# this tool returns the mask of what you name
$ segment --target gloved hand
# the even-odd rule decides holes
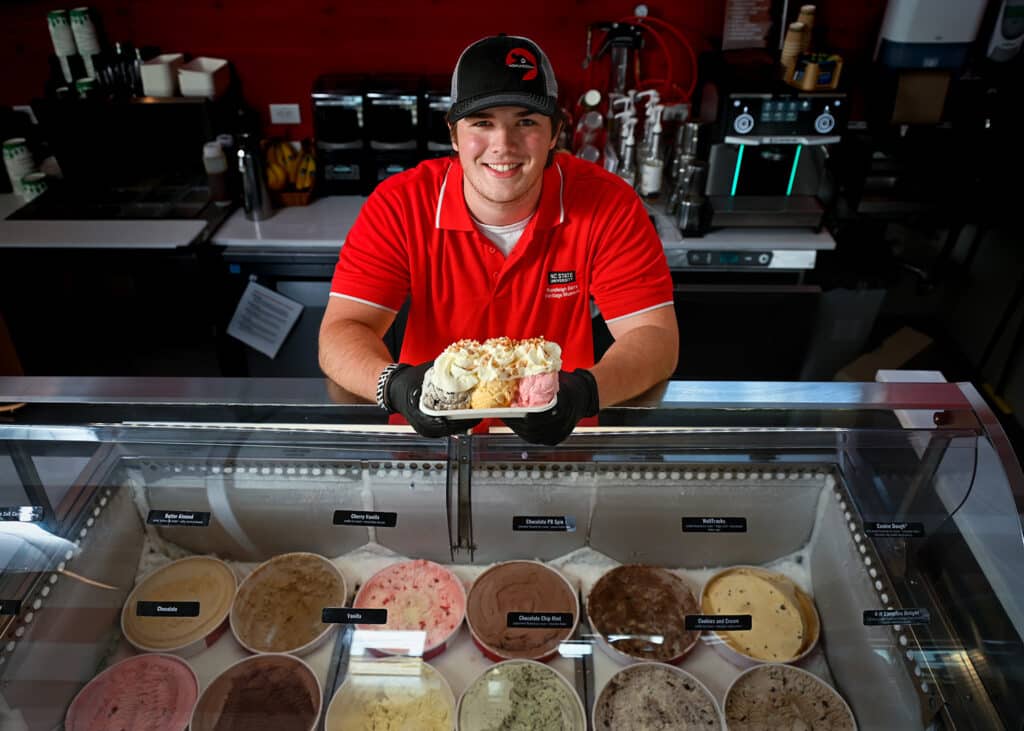
[[[433,365],[432,360],[414,367],[403,363],[392,373],[386,384],[387,402],[391,407],[392,413],[399,412],[420,435],[433,438],[441,437],[464,432],[479,424],[480,420],[466,419],[461,420],[433,417],[423,413],[419,407],[420,396],[426,371]]]
[[[600,407],[596,380],[588,370],[578,369],[572,372],[560,371],[559,376],[559,387],[556,405],[548,411],[526,414],[522,419],[511,419],[506,423],[515,433],[528,442],[553,446],[561,442],[570,435],[581,418],[597,415]]]

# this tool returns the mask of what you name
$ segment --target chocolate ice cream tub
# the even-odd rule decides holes
[[[312,553],[296,552],[279,555],[258,566],[239,586],[230,613],[231,629],[239,643],[250,652],[282,652],[301,656],[313,651],[325,642],[338,625],[321,622],[324,607],[339,607],[344,605],[347,594],[346,582],[338,568],[325,557]]]
[[[213,680],[200,696],[191,718],[190,731],[315,731],[322,707],[322,688],[314,671],[302,660],[291,655],[274,653],[251,656],[230,666]]]
[[[523,660],[511,660],[495,664],[480,675],[470,684],[460,698],[457,715],[457,731],[488,731],[499,728],[511,731],[586,731],[585,710],[578,694],[562,675],[550,667],[535,661]]]
[[[466,611],[467,594],[460,580],[448,569],[434,562],[423,560],[412,560],[393,564],[379,571],[361,586],[353,603],[354,607],[374,609],[385,608],[387,612],[387,623],[380,625],[356,625],[359,630],[411,631],[424,633],[424,647],[421,657],[425,660],[440,654],[462,624]],[[407,648],[394,650],[370,648],[375,655],[409,654]]]
[[[492,660],[527,659],[546,661],[555,656],[561,643],[571,637],[578,623],[580,607],[575,589],[561,573],[539,561],[522,560],[499,563],[486,570],[474,581],[467,598],[467,623],[474,641],[484,654]]]
[[[700,606],[702,615],[751,615],[751,629],[731,631],[704,631],[703,639],[728,661],[743,669],[766,662],[797,663],[806,658],[816,647],[820,634],[820,620],[813,600],[788,577],[754,566],[735,566],[719,572],[710,577],[701,591]]]
[[[395,657],[375,660],[355,660],[350,663],[347,676],[330,703],[325,717],[324,731],[346,731],[350,729],[415,729],[419,731],[452,731],[455,723],[456,703],[454,695],[447,681],[440,672],[419,658]]]
[[[621,669],[611,677],[599,694],[592,711],[592,728],[596,731],[724,731],[724,721],[718,704],[710,690],[693,675],[672,665],[650,662],[641,662]]]
[[[123,728],[135,731],[185,731],[199,693],[199,680],[188,663],[179,657],[167,654],[148,653],[128,658],[111,666],[92,679],[77,695],[67,710],[63,727],[68,731],[106,731]]]
[[[727,690],[724,705],[724,714],[729,731],[771,731],[782,728],[800,728],[815,731],[856,731],[857,725],[851,709],[839,693],[812,673],[790,665],[771,663],[749,668],[737,677]]]
[[[135,587],[124,604],[121,614],[121,628],[126,639],[138,649],[147,652],[164,652],[186,657],[194,656],[218,640],[225,630],[237,583],[234,571],[224,562],[211,557],[194,556],[169,563],[147,574]]]
[[[685,616],[697,613],[697,600],[690,588],[682,578],[662,568],[643,565],[622,565],[603,574],[594,585],[587,599],[586,610],[591,627],[597,632],[597,643],[614,659],[624,664],[641,660],[678,663],[696,646],[701,632],[686,629]]]

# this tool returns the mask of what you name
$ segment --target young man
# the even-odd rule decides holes
[[[554,150],[560,127],[555,76],[543,51],[527,38],[501,35],[479,40],[461,53],[452,78],[452,106],[448,115],[455,157],[425,162],[380,184],[364,205],[341,250],[320,335],[320,365],[327,376],[345,388],[405,417],[418,433],[435,437],[466,430],[468,423],[428,417],[417,408],[423,377],[435,357],[451,342],[464,338],[543,336],[562,345],[563,361],[557,404],[552,410],[507,422],[527,442],[555,444],[567,437],[580,419],[633,396],[671,376],[677,362],[678,334],[672,299],[672,285],[662,246],[640,200],[626,183],[595,165]],[[411,305],[399,363],[393,363],[381,339],[408,296]],[[600,361],[594,364],[590,298],[598,305],[615,340]]]

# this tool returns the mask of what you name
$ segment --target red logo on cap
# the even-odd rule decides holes
[[[518,47],[510,50],[507,55],[505,61],[506,66],[510,68],[521,69],[528,69],[522,78],[524,81],[533,79],[537,77],[537,62],[535,57],[529,50]]]

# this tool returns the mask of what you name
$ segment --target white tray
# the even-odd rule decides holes
[[[421,393],[419,406],[421,411],[428,416],[441,417],[452,419],[472,419],[495,418],[503,419],[520,417],[533,413],[544,412],[554,407],[557,403],[557,392],[550,402],[544,405],[527,407],[513,407],[482,409],[468,409],[436,410],[425,407]]]

